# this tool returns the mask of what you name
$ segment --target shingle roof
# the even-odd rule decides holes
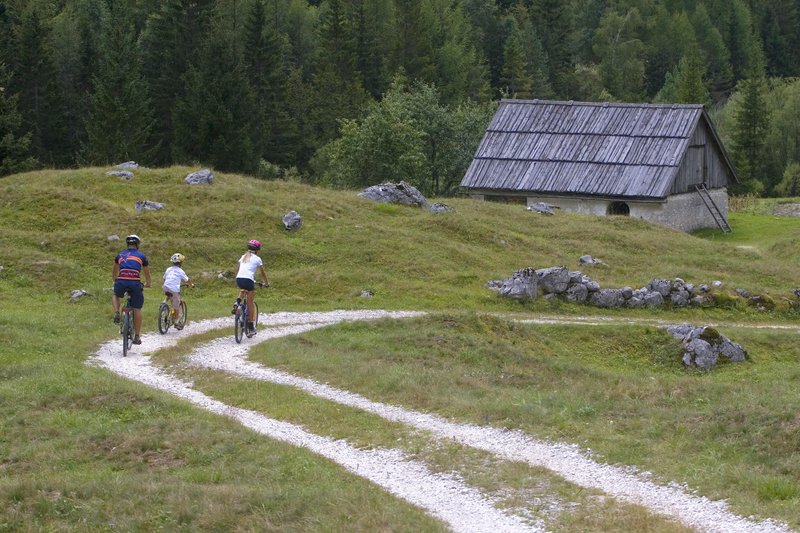
[[[464,188],[601,196],[649,198],[666,198],[690,140],[700,119],[708,120],[701,105],[668,105],[564,102],[530,100],[502,100],[461,184]]]

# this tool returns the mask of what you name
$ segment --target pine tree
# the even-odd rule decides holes
[[[37,163],[35,159],[29,155],[30,133],[19,136],[18,131],[22,124],[22,118],[17,109],[17,97],[9,92],[9,85],[10,75],[4,63],[0,61],[0,177],[10,174],[26,171],[35,167]]]
[[[131,21],[131,11],[125,8],[125,3],[116,3],[111,5],[109,12],[102,22],[99,46],[100,54],[100,65],[92,84],[94,89],[91,95],[91,110],[87,125],[87,142],[84,148],[84,156],[90,162],[96,164],[110,164],[116,162],[131,160],[150,163],[152,151],[150,140],[155,121],[152,115],[152,107],[147,95],[147,89],[141,73],[141,66]]]

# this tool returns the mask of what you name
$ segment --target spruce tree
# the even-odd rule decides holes
[[[213,4],[213,0],[164,0],[156,11],[151,12],[139,41],[142,57],[143,73],[149,89],[148,94],[153,106],[156,121],[153,132],[154,163],[167,164],[172,163],[172,146],[175,141],[173,117],[177,100],[185,94],[184,77],[190,66],[194,64],[203,39],[207,35],[210,25]]]
[[[10,93],[9,86],[10,74],[4,63],[0,61],[0,177],[10,174],[26,171],[35,167],[38,162],[28,152],[31,137],[30,133],[20,136],[18,132],[22,124],[22,118],[17,108],[17,96]]]
[[[256,0],[245,22],[244,29],[244,68],[254,96],[253,122],[255,134],[254,139],[259,157],[269,162],[285,166],[295,163],[295,146],[298,134],[296,126],[291,119],[287,106],[286,68],[283,59],[285,55],[281,41],[272,24],[267,24],[265,9],[262,0]]]
[[[227,34],[219,29],[214,29],[204,43],[196,65],[190,66],[185,76],[186,84],[185,94],[176,101],[173,119],[175,134],[173,156],[176,161],[184,163],[205,162],[220,170],[254,173],[258,166],[259,157],[253,129],[253,98],[242,63],[236,55],[234,44]]]
[[[761,192],[764,188],[765,177],[764,173],[766,160],[765,147],[765,140],[769,122],[769,112],[766,102],[766,94],[767,90],[763,67],[759,68],[757,64],[748,72],[749,76],[736,85],[741,99],[738,107],[734,114],[734,126],[732,134],[733,146],[733,156],[741,181],[739,189],[744,192]]]
[[[33,156],[46,165],[61,166],[71,163],[74,155],[70,149],[65,121],[67,114],[64,108],[51,53],[48,47],[50,40],[50,33],[35,10],[29,10],[19,21],[14,30],[14,49],[12,69],[15,75],[10,84],[11,91],[18,94],[18,108],[23,118],[23,130],[31,132],[31,149]]]
[[[152,150],[151,136],[155,121],[152,115],[152,107],[147,95],[147,88],[141,73],[141,63],[136,46],[131,11],[125,8],[126,3],[113,3],[102,23],[99,42],[100,66],[92,82],[91,109],[87,125],[87,141],[84,147],[84,157],[90,162],[96,164],[110,164],[121,161],[134,160],[151,164]]]
[[[312,103],[315,141],[319,146],[339,135],[339,119],[354,118],[361,114],[364,106],[370,99],[364,88],[355,63],[355,34],[353,30],[353,19],[344,0],[330,0],[321,9],[318,29],[320,42],[315,63],[315,72],[313,78],[314,99]]]

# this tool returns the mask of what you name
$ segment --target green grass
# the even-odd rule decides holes
[[[0,500],[0,531],[83,530],[174,530],[437,531],[444,526],[420,510],[304,450],[277,443],[172,398],[83,364],[100,343],[114,336],[108,290],[113,257],[122,245],[108,236],[139,233],[157,281],[175,251],[187,255],[186,269],[198,286],[186,292],[191,320],[226,315],[236,291],[232,282],[218,279],[218,271],[231,275],[246,240],[259,237],[273,288],[258,294],[262,312],[368,308],[426,310],[435,316],[425,320],[342,325],[260,345],[252,355],[267,363],[385,401],[465,421],[509,427],[591,448],[604,460],[639,466],[664,480],[684,482],[709,497],[728,499],[736,513],[777,518],[799,527],[798,404],[799,353],[795,333],[736,328],[737,323],[799,323],[788,302],[800,274],[796,253],[800,222],[756,210],[731,214],[732,234],[707,231],[689,235],[626,218],[586,217],[565,213],[545,218],[515,206],[447,198],[454,212],[433,215],[423,210],[375,204],[358,198],[355,191],[330,191],[293,183],[261,181],[218,173],[212,186],[186,186],[182,179],[192,168],[138,170],[130,183],[106,176],[103,168],[29,173],[0,179]],[[546,473],[505,463],[471,450],[453,450],[405,428],[283,388],[182,368],[214,397],[300,423],[313,431],[366,446],[397,444],[439,470],[455,470],[475,484],[546,515],[548,528],[561,531],[679,531],[679,527],[639,509],[586,493]],[[695,284],[721,280],[729,291],[736,287],[772,297],[778,303],[773,311],[760,311],[734,298],[718,308],[645,311],[606,311],[560,302],[515,303],[500,299],[484,285],[522,268],[556,266],[582,270],[605,287],[642,286],[651,279],[680,277]],[[684,371],[676,359],[676,343],[658,328],[531,326],[483,316],[487,313],[520,318],[542,315],[611,315],[623,321],[655,318],[669,322],[720,323],[719,331],[748,348],[752,360],[708,373]],[[228,332],[213,332],[153,357],[162,366],[180,365],[182,355],[194,344]],[[155,330],[158,290],[146,291],[145,330]],[[301,231],[285,232],[280,218],[292,208],[305,218]],[[136,200],[162,201],[165,210],[135,214]],[[604,260],[605,266],[579,266],[578,258],[586,253]],[[73,304],[66,301],[71,290],[81,288],[93,295]],[[554,511],[529,503],[547,496],[560,503]],[[374,298],[361,298],[363,289],[374,290]]]

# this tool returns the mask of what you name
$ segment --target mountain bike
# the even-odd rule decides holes
[[[158,329],[161,334],[165,334],[172,325],[178,330],[182,330],[186,324],[187,318],[187,307],[184,299],[182,296],[177,319],[173,318],[172,310],[173,310],[172,302],[173,292],[165,292],[165,300],[159,305],[158,324]]]
[[[127,354],[133,343],[134,335],[134,310],[131,306],[131,293],[126,291],[125,296],[126,300],[124,305],[121,310],[120,333],[122,337],[123,353],[123,357],[127,357]]]
[[[259,313],[258,309],[258,305],[254,298],[254,312],[252,319],[253,327],[252,331],[247,331],[247,322],[250,315],[247,305],[244,291],[240,291],[240,294],[234,307],[234,336],[237,343],[241,343],[244,336],[250,338],[256,334],[257,330],[258,317]],[[268,284],[258,282],[259,287],[266,287]]]

